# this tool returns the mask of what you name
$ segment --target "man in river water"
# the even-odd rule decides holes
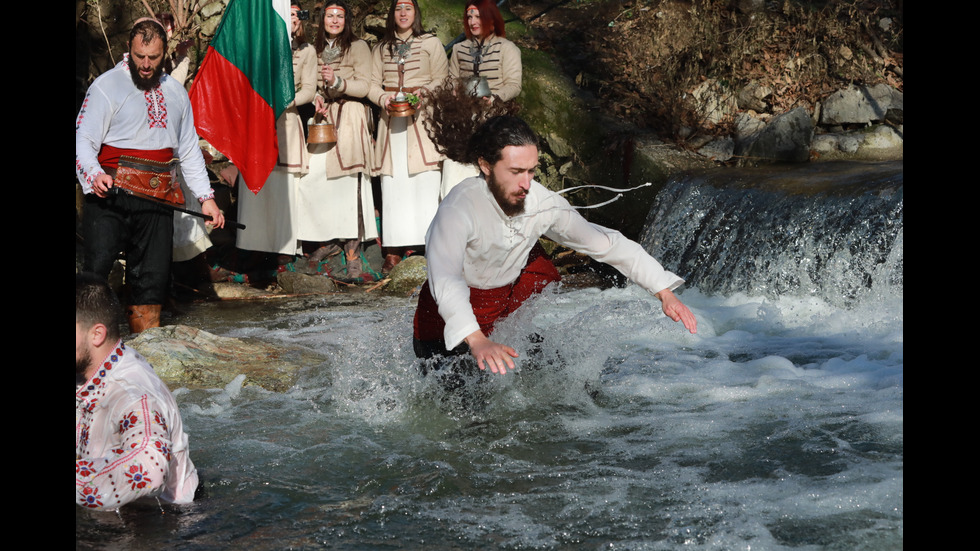
[[[188,438],[182,429],[182,421],[176,402],[166,386],[143,357],[120,341],[121,305],[106,281],[94,274],[76,274],[76,505],[101,510],[113,510],[138,498],[155,496],[172,503],[192,502],[198,483],[198,474],[188,454]]]
[[[524,121],[514,116],[493,117],[479,127],[469,141],[468,160],[478,165],[482,175],[462,181],[444,198],[426,235],[427,280],[422,289],[414,321],[414,348],[419,358],[470,353],[480,369],[502,374],[514,369],[518,354],[512,347],[489,340],[495,322],[516,310],[528,297],[561,278],[537,241],[543,236],[609,264],[661,300],[664,313],[674,321],[680,321],[692,333],[696,333],[696,316],[672,293],[684,280],[667,271],[639,245],[616,231],[587,222],[565,199],[532,180],[538,164],[538,138]]]

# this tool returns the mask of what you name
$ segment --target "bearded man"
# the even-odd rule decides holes
[[[76,274],[76,505],[101,510],[113,510],[138,498],[157,497],[170,503],[187,503],[193,500],[198,483],[197,471],[189,457],[188,440],[176,402],[166,386],[143,357],[120,340],[121,305],[105,280],[93,274]]]
[[[414,321],[414,346],[419,358],[470,353],[480,369],[502,374],[514,369],[517,353],[512,347],[489,340],[495,322],[518,308],[528,297],[561,278],[537,241],[541,235],[611,265],[662,301],[663,312],[674,321],[681,321],[691,333],[696,333],[696,316],[672,293],[684,280],[666,270],[639,245],[618,232],[587,222],[565,199],[532,180],[538,164],[538,139],[525,121],[513,116],[493,117],[478,128],[469,141],[467,161],[477,163],[482,175],[462,181],[442,201],[426,235],[427,282],[423,285]]]
[[[157,20],[142,18],[131,29],[128,57],[95,80],[89,88],[76,120],[76,174],[85,194],[83,233],[85,240],[84,269],[107,278],[119,251],[126,252],[126,280],[130,292],[128,314],[131,329],[135,332],[159,325],[161,307],[168,293],[173,233],[173,210],[144,199],[150,198],[179,205],[185,202],[179,184],[173,177],[178,159],[188,187],[200,203],[203,214],[211,217],[210,226],[223,227],[224,219],[215,202],[194,125],[190,102],[183,87],[162,71],[168,42],[163,26]],[[124,188],[128,193],[116,193],[114,187]]]

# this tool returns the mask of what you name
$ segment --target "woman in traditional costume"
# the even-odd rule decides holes
[[[241,249],[277,253],[291,258],[300,251],[295,222],[296,180],[308,171],[309,159],[302,121],[296,107],[311,103],[316,93],[317,65],[315,49],[305,39],[302,23],[298,17],[300,6],[298,0],[293,0],[291,4],[292,56],[295,90],[294,100],[279,117],[276,124],[279,153],[277,164],[258,193],[254,195],[240,178],[238,186],[239,220],[247,229],[238,232],[237,247]]]
[[[374,51],[369,99],[382,108],[375,150],[375,174],[381,175],[382,227],[382,243],[385,248],[385,264],[382,271],[389,271],[411,248],[419,252],[424,246],[425,234],[438,206],[441,182],[440,170],[443,156],[436,150],[424,126],[425,110],[418,104],[419,100],[424,103],[426,94],[444,82],[448,74],[448,63],[443,46],[437,37],[422,31],[422,17],[416,0],[395,0],[388,15],[385,35]]]
[[[361,242],[377,239],[378,235],[370,177],[373,157],[373,118],[366,97],[370,87],[372,60],[370,48],[365,41],[355,37],[350,24],[352,17],[346,0],[327,0],[314,45],[320,61],[318,92],[314,100],[317,116],[314,124],[320,121],[334,125],[336,144],[310,144],[310,172],[299,181],[297,208],[298,238],[305,242],[322,243],[341,239],[345,254],[346,274],[332,274],[343,279],[361,280],[372,274],[362,255]]]
[[[510,101],[520,94],[522,87],[522,66],[520,49],[505,37],[506,32],[502,15],[493,0],[472,0],[467,3],[464,10],[463,23],[466,39],[454,45],[449,60],[449,76],[454,83],[459,83],[467,93],[485,98],[487,104],[497,101]],[[448,159],[444,164],[441,197],[445,197],[451,188],[464,179],[479,174],[478,168],[473,165],[467,165]]]

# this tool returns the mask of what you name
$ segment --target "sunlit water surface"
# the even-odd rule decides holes
[[[206,495],[183,508],[138,507],[120,514],[92,513],[76,508],[76,543],[114,549],[307,548],[364,549],[884,549],[903,546],[903,321],[901,297],[881,297],[846,311],[810,297],[769,300],[745,296],[709,297],[690,289],[681,295],[699,317],[699,334],[692,336],[660,314],[653,299],[634,286],[623,289],[579,290],[545,295],[496,332],[527,355],[529,328],[545,337],[545,351],[517,373],[488,379],[466,411],[458,408],[431,379],[419,375],[408,337],[413,307],[411,299],[390,299],[370,308],[325,308],[312,299],[257,306],[203,305],[230,310],[224,327],[203,327],[229,336],[252,337],[304,346],[323,354],[323,363],[310,366],[290,392],[274,393],[250,386],[177,393]]]

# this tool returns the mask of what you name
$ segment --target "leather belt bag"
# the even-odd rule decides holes
[[[184,205],[184,197],[179,183],[175,176],[176,165],[179,159],[174,158],[167,162],[162,162],[123,155],[119,159],[119,163],[114,180],[114,184],[138,193],[175,204]]]

